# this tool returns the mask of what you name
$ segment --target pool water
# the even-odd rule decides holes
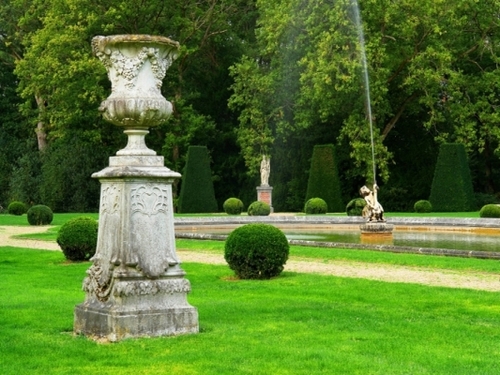
[[[446,232],[424,231],[393,231],[391,244],[395,246],[406,246],[428,248],[434,248],[464,250],[475,251],[489,251],[496,252],[500,251],[500,232],[498,235],[490,234],[480,234],[472,232]],[[359,231],[353,230],[348,230],[336,232],[322,230],[317,232],[309,230],[305,231],[291,230],[284,230],[284,232],[289,240],[301,240],[323,242],[329,242],[357,244],[361,243],[361,235]]]

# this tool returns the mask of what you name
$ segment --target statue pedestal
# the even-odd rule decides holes
[[[361,235],[361,243],[366,244],[379,244],[392,245],[393,241],[393,237],[392,234],[394,226],[392,224],[388,224],[384,222],[367,222],[367,223],[360,225]]]
[[[261,185],[256,188],[257,190],[257,200],[266,203],[270,206],[271,212],[273,212],[272,201],[272,192],[273,188],[271,186],[267,185]]]
[[[186,296],[191,289],[189,281],[184,278],[185,274],[176,255],[172,197],[172,182],[179,174],[164,167],[163,157],[153,156],[118,156],[110,158],[110,166],[92,176],[101,181],[101,196],[97,250],[82,287],[86,293],[85,301],[75,308],[74,333],[115,341],[131,337],[174,335],[198,332],[198,314],[196,309],[188,304]]]

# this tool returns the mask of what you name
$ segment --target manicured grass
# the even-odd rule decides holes
[[[60,228],[60,226],[56,226],[44,227],[42,226],[39,233],[27,234],[15,235],[11,237],[15,238],[30,239],[45,241],[50,241],[54,242],[56,241],[58,232]]]
[[[22,215],[21,215],[0,214],[0,225],[6,225],[23,226],[23,225],[27,226],[29,225],[26,214]]]
[[[218,374],[496,374],[500,372],[500,312],[499,293],[451,289],[292,273],[267,281],[234,281],[229,267],[188,263],[183,265],[193,288],[188,301],[199,309],[201,334],[180,337],[128,340],[115,344],[99,344],[82,337],[71,335],[74,305],[82,302],[81,282],[90,263],[66,263],[61,253],[2,247],[0,251],[0,274],[3,278],[0,293],[0,373],[6,374]]]
[[[77,217],[86,216],[98,219],[98,213],[55,213],[51,225],[55,226],[59,226],[72,219]],[[0,214],[0,226],[6,225],[23,226],[29,226],[26,214],[20,216],[5,214]]]

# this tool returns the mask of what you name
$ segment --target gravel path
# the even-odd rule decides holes
[[[422,269],[422,268],[343,261],[323,262],[293,258],[286,263],[285,270],[295,272],[303,272],[354,278],[361,278],[389,282],[413,283],[426,285],[480,290],[496,292],[500,291],[500,275],[488,273]],[[44,228],[38,227],[14,226],[0,226],[0,246],[7,246],[61,251],[59,247],[55,242],[34,240],[18,239],[11,237],[19,234],[38,233],[43,232]],[[212,264],[226,264],[223,256],[211,253],[197,252],[184,249],[177,249],[178,256],[184,262],[194,262]]]

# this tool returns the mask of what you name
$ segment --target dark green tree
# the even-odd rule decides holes
[[[463,144],[451,143],[446,143],[441,145],[436,165],[429,199],[435,212],[465,212],[474,210],[474,196],[471,177],[465,148]]]
[[[341,157],[340,173],[343,180],[357,187],[351,192],[344,192],[344,197],[352,199],[360,181],[373,181],[369,127],[366,119],[365,84],[362,79],[361,49],[358,40],[359,30],[355,21],[353,4],[359,3],[365,40],[373,118],[377,179],[387,197],[411,197],[408,202],[428,196],[430,189],[429,160],[436,160],[436,141],[465,143],[469,155],[478,154],[478,167],[485,169],[478,180],[490,193],[496,191],[494,173],[498,173],[498,154],[500,150],[499,114],[498,109],[499,99],[498,38],[500,34],[500,19],[492,9],[498,9],[498,0],[447,2],[424,0],[416,2],[383,0],[354,2],[350,0],[307,2],[299,0],[277,0],[272,2],[258,2],[259,17],[256,47],[253,54],[242,59],[231,69],[235,80],[231,105],[240,110],[238,137],[249,168],[258,161],[260,143],[273,150],[278,139],[303,138],[310,146],[320,143],[339,142],[338,152]],[[277,207],[282,201],[283,186],[293,181],[297,187],[301,171],[288,171],[295,163],[283,164],[283,178],[273,175]],[[406,203],[390,199],[391,209],[405,209]],[[315,140],[310,136],[320,128],[324,130]],[[393,180],[389,180],[395,168],[399,168]],[[271,151],[273,162],[277,156]],[[411,142],[412,153],[407,151]]]
[[[186,161],[186,163],[183,174],[179,199],[178,202],[178,213],[208,213],[217,212],[218,208],[213,185],[213,181],[208,151],[206,146],[189,146]]]
[[[42,155],[44,160],[41,172],[40,191],[40,202],[52,208],[56,212],[97,212],[99,205],[100,184],[98,180],[90,178],[92,174],[106,166],[111,150],[103,146],[96,147],[95,140],[86,138],[84,132],[73,131],[68,133],[63,137],[51,142]]]
[[[11,197],[9,194],[10,181],[17,164],[18,159],[29,150],[30,143],[28,140],[34,133],[25,120],[18,112],[18,107],[20,100],[16,93],[17,80],[13,73],[13,65],[0,63],[0,205],[6,207],[11,199],[20,200],[26,203],[30,202],[20,197]]]
[[[125,34],[148,34],[169,36],[181,44],[180,56],[168,71],[162,90],[165,97],[173,103],[174,111],[168,123],[153,129],[147,139],[148,146],[165,156],[167,166],[180,172],[185,162],[184,156],[190,144],[208,144],[217,163],[216,177],[226,191],[218,198],[221,202],[229,196],[238,194],[238,188],[229,185],[228,181],[235,183],[244,179],[244,163],[237,147],[234,132],[236,119],[224,104],[231,93],[226,89],[231,83],[227,68],[239,59],[253,37],[253,29],[256,17],[254,0],[205,1],[153,0],[148,2],[115,0],[103,1],[14,0],[0,5],[0,14],[8,21],[0,25],[0,37],[5,45],[22,47],[20,51],[9,49],[8,53],[16,59],[16,72],[19,83],[19,92],[24,100],[23,113],[38,130],[39,150],[49,148],[52,143],[74,131],[85,133],[84,137],[93,141],[95,149],[115,137],[116,132],[103,123],[97,110],[99,104],[109,93],[110,84],[103,66],[91,53],[90,40],[94,35]],[[115,152],[119,144],[113,142]],[[174,185],[174,197],[178,191]]]
[[[341,212],[345,210],[345,205],[342,201],[342,197],[341,193],[340,184],[334,146],[330,145],[319,145],[315,146],[313,152],[305,202],[312,198],[321,198],[327,203],[329,212]]]

